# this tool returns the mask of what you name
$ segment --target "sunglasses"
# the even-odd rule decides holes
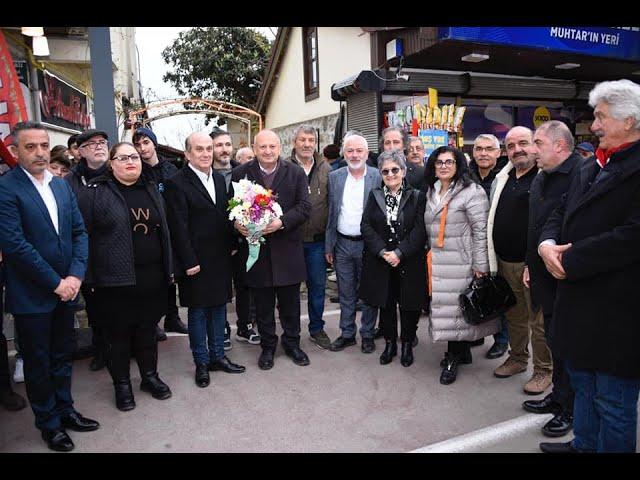
[[[399,173],[400,172],[400,168],[396,167],[394,167],[390,169],[382,169],[381,172],[382,176],[387,176],[390,174],[395,175]]]

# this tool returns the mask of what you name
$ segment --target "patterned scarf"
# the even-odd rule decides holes
[[[395,233],[392,221],[394,223],[397,219],[400,200],[404,190],[404,185],[401,186],[395,194],[391,192],[389,188],[385,185],[383,188],[383,192],[385,196],[386,212],[387,224],[391,227],[391,231]]]

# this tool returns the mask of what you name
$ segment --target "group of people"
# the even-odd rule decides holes
[[[377,159],[364,136],[352,130],[344,136],[340,152],[325,147],[326,159],[318,155],[316,129],[305,124],[296,129],[291,157],[282,158],[280,139],[274,131],[264,129],[255,136],[253,148],[238,152],[233,162],[231,136],[222,130],[192,133],[185,141],[186,166],[178,170],[157,160],[155,134],[144,127],[133,132],[133,143],[121,142],[108,148],[108,135],[96,129],[81,133],[77,139],[81,161],[64,182],[50,174],[48,135],[41,124],[25,122],[14,127],[12,151],[20,164],[0,179],[0,243],[6,271],[7,311],[14,314],[24,360],[27,394],[43,437],[51,449],[69,451],[74,445],[66,430],[94,430],[100,425],[76,412],[70,392],[73,309],[80,290],[99,335],[120,411],[136,408],[128,364],[134,356],[140,370],[142,390],[161,400],[171,397],[171,389],[161,380],[157,367],[157,325],[179,290],[180,305],[188,308],[188,332],[198,388],[210,385],[210,370],[241,374],[246,368],[228,359],[226,309],[235,289],[238,339],[261,346],[258,367],[266,371],[274,366],[278,341],[275,313],[277,304],[283,352],[298,366],[309,366],[310,358],[300,347],[300,284],[307,283],[310,338],[318,347],[336,352],[357,344],[356,303],[363,301],[359,329],[363,354],[375,352],[377,330],[386,341],[378,363],[388,365],[398,354],[398,316],[400,321],[401,366],[411,367],[421,311],[428,311],[428,336],[435,342],[448,342],[439,382],[446,386],[456,381],[460,365],[472,363],[472,347],[494,336],[487,358],[508,357],[492,374],[506,379],[526,371],[532,347],[533,374],[522,388],[535,396],[553,388],[545,398],[523,402],[525,411],[554,414],[541,431],[554,438],[574,430],[575,439],[567,443],[541,443],[544,452],[635,452],[640,365],[637,345],[640,329],[634,319],[639,300],[633,289],[640,267],[640,86],[626,80],[600,83],[589,93],[595,119],[591,128],[600,143],[592,156],[582,156],[564,122],[549,120],[534,131],[519,125],[506,132],[503,159],[500,142],[493,134],[479,135],[474,142],[471,163],[461,150],[448,146],[437,148],[425,159],[422,141],[393,126],[382,131]],[[248,229],[228,220],[227,206],[236,180],[248,179],[274,191],[284,214],[263,230],[265,242],[253,267],[246,271]],[[516,304],[502,317],[474,326],[465,321],[457,299],[475,277],[503,275],[516,296]],[[323,321],[327,263],[336,270],[340,308],[340,335],[332,341]]]

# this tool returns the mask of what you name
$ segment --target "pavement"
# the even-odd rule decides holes
[[[264,372],[256,366],[261,347],[236,341],[233,307],[228,307],[228,317],[232,327],[232,349],[226,353],[230,359],[247,367],[244,374],[211,373],[211,386],[203,389],[195,386],[193,363],[186,335],[170,334],[167,341],[159,343],[159,374],[174,392],[170,399],[159,401],[139,389],[140,376],[134,361],[131,366],[132,380],[137,407],[128,413],[115,409],[113,388],[107,371],[90,372],[88,359],[74,361],[72,392],[78,412],[102,423],[99,431],[84,433],[69,432],[77,446],[74,452],[298,452],[539,452],[537,445],[543,441],[567,441],[572,438],[546,439],[539,429],[552,416],[528,414],[521,407],[522,401],[534,398],[522,391],[533,370],[507,379],[497,379],[491,373],[504,359],[488,360],[483,356],[493,343],[489,337],[483,346],[472,349],[474,362],[460,367],[457,381],[448,387],[439,384],[440,362],[446,348],[445,343],[433,344],[428,337],[426,316],[421,317],[418,330],[419,344],[414,350],[415,362],[410,368],[401,367],[398,356],[390,365],[380,365],[378,358],[384,347],[384,339],[377,340],[374,354],[361,354],[359,343],[338,353],[320,349],[309,340],[306,304],[303,300],[301,348],[309,354],[311,365],[298,367],[278,348],[273,369]],[[33,424],[34,418],[30,407],[18,412],[0,411],[0,452],[49,452]],[[339,306],[328,301],[325,305],[326,332],[334,340],[339,334]],[[25,396],[25,384],[17,384],[15,390]],[[186,309],[180,309],[181,318],[186,321]]]

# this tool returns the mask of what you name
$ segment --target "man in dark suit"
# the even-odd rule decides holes
[[[640,86],[627,80],[598,83],[589,95],[589,103],[594,109],[594,120],[591,129],[600,141],[595,157],[582,161],[565,198],[549,219],[542,232],[538,249],[547,269],[558,281],[551,333],[553,351],[563,359],[575,394],[574,407],[574,440],[566,443],[542,443],[540,447],[543,452],[620,452],[635,453],[637,433],[637,405],[640,386],[640,325],[638,318],[640,299],[637,289],[640,270]]]
[[[7,288],[7,309],[14,315],[16,328],[20,338],[24,367],[27,394],[36,419],[35,423],[51,450],[70,451],[75,446],[64,428],[80,431],[89,431],[99,428],[98,422],[85,418],[74,409],[71,388],[72,355],[73,351],[74,306],[87,267],[88,249],[88,238],[75,196],[66,181],[50,174],[47,169],[50,155],[49,136],[42,124],[30,122],[17,123],[12,134],[14,138],[13,154],[18,158],[19,166],[0,179],[0,246],[6,266]]]
[[[188,306],[188,330],[191,349],[196,366],[195,381],[198,386],[204,388],[210,384],[209,371],[221,370],[230,373],[243,373],[246,367],[232,363],[224,353],[224,331],[226,319],[226,304],[231,300],[231,265],[232,233],[227,211],[228,195],[223,176],[212,169],[213,155],[213,141],[206,133],[198,132],[188,136],[185,143],[185,156],[189,164],[165,182],[168,221],[178,264],[175,272],[182,272],[178,281],[181,306]]]
[[[264,370],[273,368],[277,339],[274,311],[277,296],[280,321],[284,331],[282,342],[285,353],[298,365],[304,366],[310,363],[307,354],[300,349],[300,283],[307,280],[301,226],[310,216],[311,205],[309,200],[308,185],[305,172],[301,167],[281,158],[281,142],[276,133],[270,130],[261,130],[254,139],[255,160],[239,166],[233,170],[232,181],[236,182],[244,178],[270,189],[275,193],[284,215],[272,221],[263,232],[265,242],[261,246],[258,259],[247,273],[246,278],[247,285],[252,289],[262,350],[259,360],[259,367]],[[245,237],[250,233],[236,221],[235,228]]]
[[[574,138],[565,123],[558,121],[550,121],[543,124],[535,131],[534,140],[538,154],[537,165],[541,170],[532,182],[530,190],[527,248],[523,281],[526,287],[530,289],[532,308],[536,312],[542,309],[544,320],[544,328],[547,342],[551,347],[553,363],[553,391],[541,400],[528,400],[523,403],[523,408],[533,413],[554,414],[553,418],[542,427],[542,434],[555,438],[564,435],[572,428],[574,395],[562,360],[553,349],[550,336],[553,310],[556,295],[557,281],[546,269],[537,251],[538,242],[546,221],[554,210],[560,203],[562,197],[567,191],[574,172],[578,169],[582,159],[577,153],[573,153]]]

